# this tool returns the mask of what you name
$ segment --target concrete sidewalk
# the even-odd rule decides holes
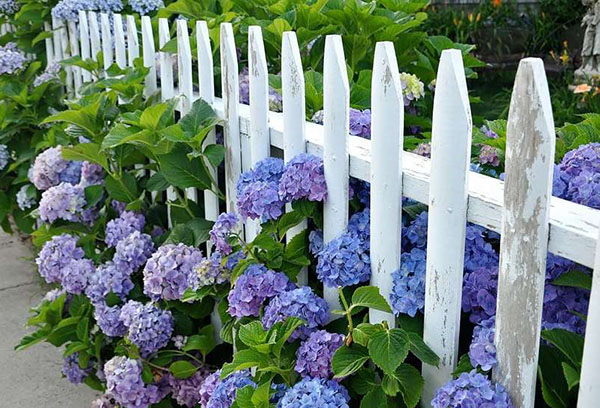
[[[14,347],[20,340],[23,335],[32,331],[24,326],[30,308],[38,304],[47,291],[37,273],[33,259],[33,253],[29,246],[21,242],[17,236],[9,236],[0,231],[0,408],[88,408],[97,394],[84,385],[76,386],[69,383],[61,374],[62,359],[60,350],[46,343],[36,345],[25,351],[15,352]]]

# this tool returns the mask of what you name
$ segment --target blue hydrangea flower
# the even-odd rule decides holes
[[[289,389],[277,404],[277,408],[295,408],[316,407],[339,408],[349,408],[350,397],[346,388],[335,381],[317,378],[313,378],[306,377]]]
[[[37,87],[45,83],[52,81],[58,81],[60,78],[61,65],[58,63],[50,63],[45,69],[45,70],[34,79],[33,86]]]
[[[323,249],[319,254],[317,268],[317,278],[329,287],[342,287],[351,286],[369,280],[371,275],[370,258],[368,250],[363,240],[356,236],[346,232],[326,244]]]
[[[84,252],[82,248],[77,247],[78,238],[68,234],[64,234],[53,237],[45,243],[36,260],[40,275],[44,278],[47,283],[62,283],[63,269],[73,260],[78,260],[84,258]]]
[[[81,167],[81,185],[85,187],[93,185],[98,185],[103,183],[104,177],[104,170],[100,165],[86,161],[83,161]]]
[[[239,212],[244,220],[248,218],[253,219],[273,220],[279,218],[283,213],[284,202],[280,199],[278,191],[278,184],[271,182],[256,181],[246,186],[241,194],[237,198],[237,204]]]
[[[141,15],[147,15],[165,6],[162,0],[128,0],[129,4],[133,10]]]
[[[577,314],[586,316],[588,311],[590,291],[578,288],[559,286],[546,283],[545,287],[543,313],[542,316],[542,329],[547,330],[557,328],[568,330],[581,335],[585,334],[586,321]]]
[[[258,316],[261,308],[265,300],[269,299],[285,291],[292,290],[295,286],[284,273],[273,271],[260,264],[251,264],[236,281],[234,286],[228,296],[229,307],[228,312],[230,315],[239,318],[249,316]]]
[[[83,258],[83,259],[72,260],[67,264],[65,266],[62,271],[62,276],[61,283],[63,287],[68,293],[75,294],[82,294],[86,289],[89,279],[95,272],[96,268],[91,260]]]
[[[323,234],[322,230],[312,230],[309,234],[309,250],[313,255],[317,256],[323,249],[324,245],[323,238]]]
[[[185,291],[189,288],[196,288],[198,284],[195,269],[198,264],[204,259],[200,250],[180,243],[181,244],[167,244],[160,247],[158,249],[147,262],[143,270],[144,282],[144,293],[152,299],[157,300],[163,299],[168,300],[177,300],[182,298]]]
[[[222,255],[218,252],[213,252],[209,258],[205,258],[195,266],[195,271],[197,278],[197,285],[200,287],[223,284],[228,281],[231,275],[231,271],[222,265]]]
[[[217,251],[224,255],[227,255],[231,253],[232,248],[227,239],[229,234],[235,229],[239,220],[236,214],[232,213],[221,213],[215,222],[209,234],[211,242],[215,245]]]
[[[97,267],[94,273],[88,276],[88,284],[84,292],[93,303],[97,303],[105,300],[111,291],[124,301],[134,285],[129,276],[129,271],[120,267],[113,262],[108,262]]]
[[[209,400],[215,389],[220,382],[220,378],[221,370],[217,370],[217,371],[207,376],[202,383],[198,390],[199,396],[199,402],[202,408],[206,408]]]
[[[488,371],[497,365],[496,348],[494,343],[495,327],[495,316],[480,322],[474,329],[471,343],[468,354],[470,359],[471,365],[475,368],[480,367],[484,371]]]
[[[476,324],[495,315],[496,311],[496,302],[498,275],[498,266],[488,268],[482,267],[469,272],[465,272],[463,279],[462,310],[470,314],[469,318],[471,322]]]
[[[128,236],[117,243],[115,253],[113,260],[115,264],[122,270],[130,274],[137,270],[140,267],[145,264],[154,251],[154,244],[150,235],[142,233],[139,231],[134,231]]]
[[[227,377],[219,382],[215,388],[206,405],[207,408],[230,408],[236,398],[237,390],[249,386],[256,388],[256,383],[251,378],[250,372],[246,370],[238,371],[231,374]]]
[[[509,396],[503,387],[499,384],[492,384],[488,378],[474,370],[468,373],[463,373],[456,379],[449,382],[437,390],[436,394],[431,403],[432,408],[467,407],[479,407],[514,408]]]
[[[107,394],[111,395],[118,404],[124,408],[145,408],[160,401],[166,393],[158,387],[155,383],[145,384],[142,378],[142,364],[140,360],[130,359],[124,356],[115,356],[104,364],[104,372],[106,379]]]
[[[354,214],[350,218],[348,224],[347,230],[349,234],[360,239],[368,250],[370,249],[370,208],[365,208],[365,209]]]
[[[10,153],[7,146],[3,144],[0,144],[0,171],[1,171],[7,166],[10,159]]]
[[[401,265],[399,269],[393,272],[392,276],[393,282],[393,286],[390,298],[392,308],[396,314],[404,313],[414,317],[418,311],[423,311],[424,306],[425,288],[426,252],[419,248],[415,248],[409,252],[402,253],[401,258]]]
[[[27,62],[27,58],[23,52],[19,49],[17,47],[15,43],[10,42],[4,46],[0,46],[0,75],[7,74],[13,74],[20,70],[24,69],[25,65]]]
[[[46,190],[63,182],[69,183],[74,185],[80,182],[82,163],[62,159],[61,146],[57,146],[46,150],[37,156],[32,167],[30,179],[38,190]]]
[[[336,350],[344,344],[344,336],[340,334],[330,333],[324,330],[312,332],[307,339],[302,342],[296,353],[297,358],[294,370],[303,377],[320,378],[330,378],[333,374],[331,366],[332,357]]]
[[[233,253],[226,258],[225,267],[227,270],[232,271],[237,266],[240,261],[246,258],[246,256],[242,250]]]
[[[199,389],[209,373],[206,369],[201,368],[190,377],[185,379],[178,379],[171,375],[168,376],[168,383],[172,393],[172,398],[174,398],[180,406],[185,406],[191,408],[195,408],[200,399]]]
[[[127,334],[128,339],[139,348],[142,357],[146,357],[154,353],[167,345],[171,337],[174,323],[172,315],[170,311],[162,310],[150,303],[143,305],[142,303],[134,301],[128,301],[121,309],[120,318],[128,329]]]
[[[600,143],[589,143],[591,144],[582,145],[566,154],[559,165],[555,166],[554,174],[553,193],[556,196],[577,203],[598,209],[600,209]]]
[[[114,12],[118,12],[122,10],[123,9],[123,5],[122,0],[96,0],[96,6],[97,10],[103,13],[106,13],[111,14]]]
[[[291,202],[297,200],[306,199],[312,201],[325,201],[327,197],[327,187],[324,174],[323,162],[321,158],[303,153],[296,156],[286,164],[282,175],[279,182],[279,195],[282,200],[286,202]]]
[[[118,218],[112,220],[107,223],[105,233],[105,243],[110,247],[117,247],[118,242],[128,237],[132,233],[136,231],[143,231],[145,224],[145,219],[144,215],[129,211],[123,211]]]
[[[14,15],[20,8],[20,6],[17,2],[16,0],[0,0],[0,13],[4,14],[8,16]]]
[[[275,383],[271,383],[271,394],[269,400],[270,403],[275,405],[276,406],[285,394],[289,388],[287,385],[282,383],[280,384]]]
[[[79,356],[77,352],[66,357],[63,364],[62,369],[62,373],[67,379],[70,382],[77,385],[83,383],[84,379],[89,375],[91,371],[90,368],[82,369],[79,365]]]
[[[35,205],[37,201],[35,195],[35,191],[34,187],[30,184],[26,184],[21,187],[17,193],[16,198],[17,204],[20,210],[25,211]]]
[[[102,302],[100,302],[95,304],[94,317],[101,331],[106,335],[110,337],[121,337],[125,335],[128,330],[120,316],[121,314],[121,307],[117,306],[109,306]]]
[[[269,330],[275,323],[284,321],[288,317],[297,317],[304,320],[306,323],[295,330],[290,337],[290,340],[299,339],[306,339],[310,333],[320,326],[327,324],[329,320],[329,308],[327,302],[318,296],[314,294],[310,287],[303,287],[282,293],[270,300],[269,304],[265,307],[262,319],[263,326]]]
[[[423,249],[426,248],[427,241],[428,221],[428,211],[423,211],[413,220],[410,223],[407,228],[404,228],[403,233],[404,248],[410,248],[414,247]]]
[[[80,221],[86,203],[84,191],[82,187],[63,182],[56,186],[50,188],[42,193],[39,208],[40,220],[51,223],[59,219],[67,221],[76,222]]]
[[[237,183],[237,189],[238,195],[242,194],[246,187],[251,184],[259,181],[278,184],[282,176],[284,169],[284,163],[282,159],[269,157],[256,163],[252,169],[241,174]]]

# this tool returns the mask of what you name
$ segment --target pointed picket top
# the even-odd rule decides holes
[[[101,50],[100,31],[99,29],[97,16],[95,12],[90,11],[88,12],[89,28],[90,34],[91,54],[91,58],[95,61],[97,61],[98,54]]]
[[[53,63],[55,62],[53,43],[53,38],[49,37],[45,39],[45,44],[47,60],[47,64],[48,66]],[[52,28],[49,22],[44,22],[44,30],[48,33],[52,34]]]
[[[401,82],[393,42],[380,42],[376,45],[372,78],[371,143],[372,164],[371,169],[371,240],[379,244],[371,246],[371,285],[379,288],[380,292],[391,305],[390,296],[393,287],[392,274],[400,265],[400,258],[402,223],[401,211],[402,207],[402,157],[404,129],[404,107]],[[379,323],[386,321],[389,327],[395,327],[395,318],[393,314],[375,310],[369,310],[370,323]]]
[[[498,364],[493,373],[494,380],[505,386],[516,408],[534,407],[545,279],[546,262],[549,233],[549,213],[552,184],[553,161],[555,152],[555,135],[550,97],[543,62],[537,58],[521,59],[517,73],[511,101],[507,129],[503,219],[501,232],[500,255],[495,338]]]
[[[157,89],[156,59],[156,53],[154,43],[154,38],[150,16],[142,16],[141,20],[142,38],[142,47],[144,66],[149,68],[149,71],[146,77],[144,93],[146,97],[150,96],[155,93]]]
[[[349,176],[349,87],[341,35],[327,35],[325,45],[323,85],[324,85],[324,148],[323,155],[325,179],[328,186],[328,197],[324,204],[324,226],[323,231],[324,243],[328,243],[346,231],[348,223]],[[330,306],[330,310],[341,309],[337,289],[324,285],[324,297]],[[332,315],[332,319],[340,316]]]
[[[128,66],[133,68],[135,59],[139,58],[139,41],[136,23],[134,15],[126,15],[127,31],[127,40],[128,62]]]
[[[438,367],[423,364],[424,383],[423,406],[429,406],[438,388],[450,380],[457,363],[460,326],[465,237],[466,233],[468,188],[468,179],[470,160],[472,125],[468,93],[461,51],[452,49],[443,51],[438,69],[434,102],[432,135],[431,172],[429,200],[424,331],[424,341],[441,357]]]
[[[214,96],[213,57],[207,23],[204,21],[197,21],[196,24],[197,46],[198,70],[200,97],[208,103],[214,103]]]
[[[107,71],[114,61],[113,39],[111,33],[111,29],[109,17],[107,13],[101,13],[101,26],[102,48],[104,65],[104,69]]]
[[[184,114],[190,111],[194,99],[193,92],[192,58],[192,56],[187,21],[183,19],[178,19],[177,22],[178,65],[179,77],[179,92],[185,97],[182,101],[182,113]]]
[[[126,46],[125,35],[123,29],[123,22],[121,14],[117,14],[113,14],[114,30],[115,56],[115,61],[119,67],[123,69],[127,66]]]

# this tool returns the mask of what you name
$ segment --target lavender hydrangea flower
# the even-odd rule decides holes
[[[327,303],[321,298],[314,294],[311,288],[306,286],[282,293],[270,300],[269,304],[265,307],[262,319],[263,326],[269,330],[275,323],[283,321],[288,317],[297,317],[304,320],[306,323],[295,330],[290,337],[290,340],[307,338],[309,334],[319,326],[327,324],[329,317],[329,308]]]
[[[553,192],[554,195],[576,203],[588,206],[593,208],[600,209],[600,143],[589,143],[591,144],[582,145],[566,154],[559,165],[555,167],[554,175]]]
[[[130,359],[123,356],[115,356],[104,364],[104,371],[106,378],[107,393],[111,395],[119,405],[125,408],[145,408],[160,401],[164,396],[164,391],[161,391],[158,385],[154,384],[145,384],[142,378],[142,363],[138,360]]]
[[[484,268],[497,268],[499,264],[499,255],[493,248],[486,238],[491,238],[491,232],[487,231],[482,227],[474,224],[468,224],[466,230],[465,252],[464,263],[465,272],[471,272],[477,269]]]
[[[17,47],[15,43],[10,42],[4,46],[0,46],[0,75],[7,74],[13,74],[24,68],[27,62],[27,58],[23,52],[19,49]]]
[[[62,368],[62,373],[67,379],[70,382],[77,385],[83,383],[84,379],[90,374],[90,368],[84,369],[80,368],[79,363],[79,357],[78,353],[73,353],[65,358]]]
[[[228,242],[227,237],[236,226],[239,220],[236,214],[232,213],[221,213],[215,222],[209,234],[211,242],[215,245],[217,251],[224,255],[230,254],[232,250],[231,246]]]
[[[500,165],[500,158],[498,155],[498,151],[495,147],[487,145],[482,145],[480,148],[480,152],[478,158],[480,163],[483,165],[487,164],[493,167],[496,167]]]
[[[312,378],[306,377],[289,389],[277,404],[277,408],[293,408],[316,407],[341,408],[349,408],[350,397],[346,388],[335,381],[318,378]]]
[[[60,0],[52,9],[52,16],[56,18],[76,22],[78,21],[78,11],[99,11],[107,13],[113,11],[120,11],[122,8],[122,4],[121,0]]]
[[[171,337],[174,322],[171,312],[162,310],[150,303],[144,305],[139,302],[133,301],[128,301],[121,309],[120,318],[128,329],[127,334],[128,339],[139,348],[142,357],[146,357],[154,353],[167,345]]]
[[[462,307],[463,312],[470,313],[469,318],[471,322],[476,324],[495,315],[496,311],[496,302],[498,275],[498,266],[488,268],[484,267],[464,273],[463,284]]]
[[[409,248],[408,244],[412,247],[423,249],[426,247],[427,242],[428,220],[428,212],[423,210],[403,231],[403,239],[405,248]]]
[[[323,236],[323,232],[320,230],[312,230],[309,234],[309,249],[310,253],[316,256],[322,251],[324,247]]]
[[[489,371],[497,364],[496,353],[496,348],[494,343],[495,327],[495,316],[479,323],[474,329],[471,343],[468,354],[470,359],[471,365],[476,368],[480,366],[483,371]]]
[[[480,129],[483,134],[488,138],[492,139],[496,139],[498,138],[498,134],[486,126],[484,124]]]
[[[241,250],[236,252],[229,255],[226,259],[225,265],[225,269],[229,271],[233,271],[240,261],[246,258],[246,257],[245,253]]]
[[[279,195],[282,200],[286,202],[290,202],[296,200],[306,199],[312,201],[325,201],[327,197],[327,187],[324,174],[323,162],[321,158],[303,153],[296,156],[286,164],[282,175],[279,182]]]
[[[206,405],[207,408],[230,408],[236,398],[237,390],[249,386],[256,388],[256,383],[251,378],[250,372],[246,370],[238,371],[231,374],[220,382],[215,388]]]
[[[428,143],[421,143],[417,145],[417,146],[412,152],[423,157],[430,158],[431,158],[431,143],[427,142]]]
[[[283,213],[284,202],[280,198],[278,192],[278,184],[271,182],[256,181],[246,186],[242,194],[238,195],[237,204],[239,212],[244,220],[248,218],[253,219],[259,219],[270,220],[279,218]]]
[[[77,247],[78,238],[68,234],[64,234],[53,237],[45,243],[36,260],[40,275],[44,278],[47,283],[61,283],[63,274],[63,269],[72,261],[82,259],[85,255],[83,249]]]
[[[361,111],[350,107],[349,118],[349,124],[350,134],[356,136],[365,138],[370,140],[371,132],[371,112],[369,108],[363,111]]]
[[[447,383],[437,391],[435,396],[431,402],[432,408],[465,407],[481,407],[514,408],[509,396],[503,387],[499,384],[493,385],[488,378],[474,370],[468,373],[462,373],[458,378]]]
[[[35,197],[34,191],[34,187],[30,184],[26,184],[21,187],[17,193],[16,198],[17,204],[20,210],[25,211],[35,205],[37,201]]]
[[[111,206],[120,216],[125,210],[126,212],[127,203],[118,201],[116,200],[111,200]]]
[[[175,348],[181,351],[187,342],[188,338],[187,336],[180,335],[176,335],[171,339]]]
[[[82,187],[64,182],[56,186],[50,188],[42,193],[39,208],[40,220],[51,223],[59,219],[74,222],[78,222],[84,210],[86,203],[84,191]]]
[[[145,217],[141,214],[130,211],[123,211],[119,217],[108,222],[106,226],[105,235],[105,243],[110,247],[117,247],[118,242],[128,237],[132,233],[136,231],[143,231],[145,224]]]
[[[276,158],[268,157],[256,163],[251,170],[243,172],[240,176],[236,186],[238,194],[239,195],[243,193],[247,186],[255,182],[259,181],[278,184],[284,171],[284,164],[283,160]]]
[[[210,373],[205,369],[201,368],[190,377],[185,379],[179,379],[169,375],[168,378],[168,383],[172,392],[172,397],[176,400],[179,405],[191,408],[196,407],[200,399],[200,395],[198,391],[200,387],[208,375]]]
[[[46,190],[63,182],[69,183],[73,185],[79,183],[80,179],[82,162],[67,161],[62,158],[62,146],[57,146],[46,150],[37,156],[32,167],[30,179],[38,190]]]
[[[109,394],[103,394],[103,395],[91,402],[91,408],[115,408],[116,404],[114,398]]]
[[[207,376],[202,383],[198,390],[199,394],[199,402],[202,408],[206,408],[209,400],[215,389],[220,382],[220,378],[221,370],[219,370]]]
[[[249,316],[258,316],[261,308],[265,300],[269,299],[285,291],[293,290],[296,287],[284,273],[273,271],[260,264],[251,264],[245,271],[236,281],[234,286],[228,296],[229,307],[228,312],[230,315],[239,318]]]
[[[319,254],[317,268],[317,278],[329,287],[342,287],[351,286],[369,280],[371,274],[370,257],[364,241],[349,232],[346,232],[326,244],[323,249]]]
[[[134,285],[129,276],[129,271],[120,267],[113,262],[108,262],[97,267],[94,273],[88,276],[88,282],[85,293],[93,303],[104,301],[111,291],[124,301]]]
[[[129,4],[133,10],[141,15],[146,15],[159,9],[165,6],[162,0],[128,0]]]
[[[121,314],[121,307],[117,306],[109,306],[102,302],[95,304],[94,317],[101,331],[106,335],[110,337],[121,337],[125,335],[128,330],[120,316]]]
[[[7,16],[11,16],[15,14],[20,8],[20,6],[17,2],[16,0],[0,0],[0,13],[1,13]]]
[[[181,244],[167,244],[159,247],[146,264],[143,271],[144,281],[144,293],[152,299],[157,300],[163,299],[170,300],[177,300],[182,298],[185,291],[189,288],[197,288],[197,276],[195,272],[195,267],[204,259],[200,250],[180,243]]]
[[[44,301],[50,302],[54,302],[56,300],[61,296],[67,292],[62,288],[56,288],[49,291],[44,295],[43,300]]]
[[[307,339],[303,341],[296,353],[297,361],[294,370],[303,377],[320,378],[329,379],[333,374],[331,366],[332,357],[336,350],[344,344],[344,336],[340,334],[330,333],[324,330],[312,332]]]
[[[409,252],[402,253],[401,258],[401,265],[399,269],[393,272],[392,276],[393,282],[393,286],[390,298],[392,308],[396,314],[404,313],[414,317],[418,311],[422,311],[424,307],[425,284],[426,252],[419,248],[415,248]]]
[[[195,268],[195,272],[197,276],[197,283],[199,287],[218,285],[226,282],[230,279],[231,271],[222,265],[222,257],[220,253],[214,251],[209,258],[204,258]]]
[[[120,269],[130,274],[137,270],[140,267],[145,264],[154,251],[154,244],[150,235],[142,233],[139,231],[134,231],[125,238],[119,241],[116,246],[115,254],[113,260],[115,264]]]
[[[6,145],[2,144],[0,144],[0,171],[1,171],[7,166],[10,159],[10,154]]]
[[[110,16],[114,12],[118,12],[123,9],[123,5],[122,0],[96,0],[96,6],[97,10],[103,13],[108,13]]]
[[[586,316],[588,311],[590,291],[584,289],[560,286],[546,283],[545,287],[543,313],[542,314],[542,328],[546,330],[558,328],[567,330],[581,335],[585,335],[586,325],[586,321],[579,316],[581,315]]]
[[[98,185],[103,183],[104,177],[104,170],[100,165],[86,161],[83,161],[81,169],[81,184],[85,187],[93,185]]]
[[[68,293],[75,294],[82,294],[87,287],[89,279],[95,272],[95,266],[91,260],[83,258],[83,259],[72,260],[67,264],[65,266],[62,271],[62,276],[61,283],[63,287]]]
[[[61,70],[61,65],[57,63],[51,63],[45,68],[44,72],[39,75],[34,79],[33,86],[36,87],[48,82],[61,79],[59,75]]]

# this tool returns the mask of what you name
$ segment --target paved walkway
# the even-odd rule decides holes
[[[61,376],[62,359],[61,351],[48,344],[38,344],[25,351],[15,352],[14,347],[23,335],[31,331],[23,326],[30,308],[37,305],[47,291],[35,269],[32,252],[28,246],[20,241],[16,236],[9,236],[0,231],[0,408],[88,408],[96,393],[84,385],[74,386]]]

